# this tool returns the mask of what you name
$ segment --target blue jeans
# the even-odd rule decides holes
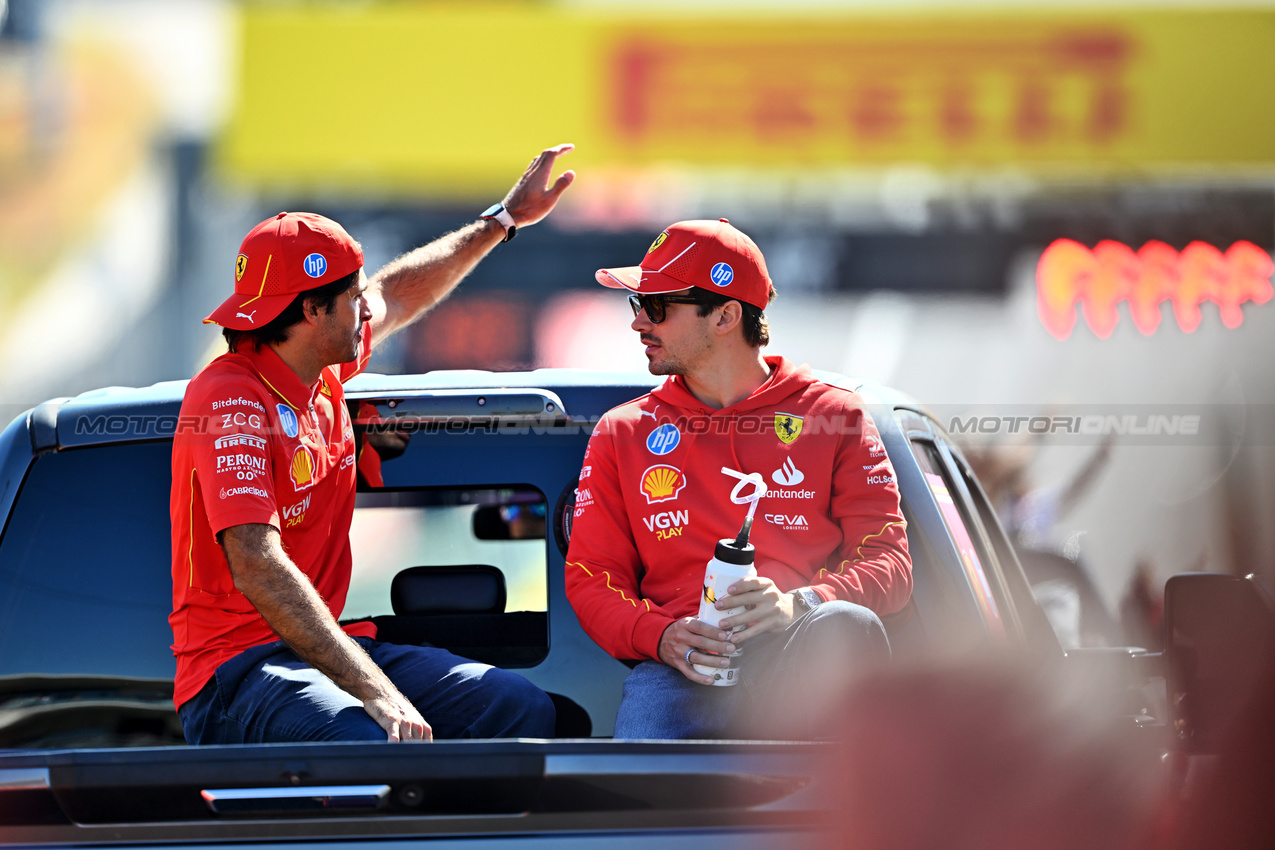
[[[386,740],[387,734],[365,711],[361,702],[297,657],[284,643],[278,642],[249,649],[221,665],[203,689],[177,711],[189,744],[232,744],[313,741]],[[431,726],[435,738],[553,737],[555,718],[554,706],[546,694],[519,675],[453,655],[445,650],[383,643],[366,638],[354,638]]]
[[[656,661],[643,661],[627,677],[615,725],[614,738],[645,739],[745,738],[810,740],[836,738],[839,727],[838,704],[855,677],[889,660],[889,643],[880,619],[870,609],[851,603],[834,600],[795,620],[784,632],[762,635],[744,644],[740,662],[740,683],[730,687],[705,686],[687,679],[679,670]]]

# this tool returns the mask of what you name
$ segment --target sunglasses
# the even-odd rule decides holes
[[[715,304],[716,302],[700,297],[657,294],[629,295],[629,302],[636,319],[640,312],[645,311],[649,320],[654,324],[661,324],[666,317],[667,305],[672,303],[685,304]]]

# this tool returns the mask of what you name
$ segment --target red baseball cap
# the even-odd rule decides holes
[[[624,288],[642,294],[663,294],[695,287],[715,292],[753,305],[764,311],[769,302],[772,285],[761,251],[749,237],[723,218],[715,221],[703,220],[682,221],[669,226],[653,242],[640,266],[598,270],[595,275],[598,282],[611,288]]]
[[[311,213],[281,213],[255,226],[243,240],[235,265],[235,293],[205,319],[203,323],[215,323],[231,329],[245,331],[262,327],[279,315],[299,293],[325,285],[357,271],[365,263],[361,248],[339,224],[323,216]]]

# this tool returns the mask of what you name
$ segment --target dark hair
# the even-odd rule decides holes
[[[761,348],[769,343],[769,327],[763,310],[750,303],[739,301],[743,312],[742,329],[745,342],[752,348]],[[699,295],[703,297],[707,303],[697,305],[697,314],[701,317],[707,317],[715,308],[735,300],[724,295],[697,287]],[[777,295],[776,290],[771,286],[767,303],[773,303]]]
[[[248,331],[242,331],[224,327],[222,332],[230,352],[236,352],[240,344],[247,342],[254,351],[260,351],[263,347],[287,341],[291,328],[302,320],[304,313],[304,304],[307,299],[313,300],[316,306],[326,314],[331,312],[337,297],[345,292],[358,281],[359,273],[357,269],[350,274],[316,288],[298,293],[292,302],[276,317],[263,327]]]

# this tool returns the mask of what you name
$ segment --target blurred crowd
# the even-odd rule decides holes
[[[1114,440],[1108,436],[1073,474],[1059,483],[1039,483],[1031,472],[1039,445],[967,447],[965,453],[1005,531],[1011,539],[1038,602],[1046,612],[1063,646],[1135,646],[1154,651],[1160,649],[1160,630],[1163,613],[1162,581],[1150,559],[1143,556],[1136,565],[1116,611],[1111,610],[1098,592],[1079,545],[1079,533],[1060,542],[1060,525],[1089,495],[1112,458]]]
[[[1037,850],[1252,850],[1275,847],[1275,676],[1275,665],[1269,664],[1216,754],[1160,756],[1165,740],[1112,710],[1119,695],[1092,682],[1079,682],[1057,669],[1004,660],[891,671],[863,681],[847,705],[847,731],[837,784],[839,812],[837,847],[884,850],[1033,848]]]

